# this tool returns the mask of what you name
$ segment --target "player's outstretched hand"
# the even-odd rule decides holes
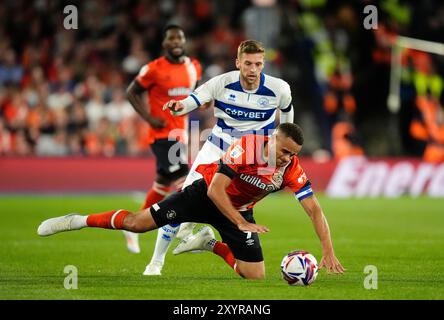
[[[164,111],[167,109],[169,109],[171,113],[171,114],[175,115],[174,114],[183,110],[184,109],[184,105],[179,101],[173,99],[171,100],[170,100],[166,103],[164,105],[162,109]]]
[[[262,233],[268,232],[269,230],[267,227],[252,223],[246,222],[238,225],[239,230],[247,232]]]
[[[346,269],[344,268],[334,254],[325,254],[322,258],[319,265],[319,269],[321,269],[325,267],[327,271],[327,273],[331,273],[331,272],[340,274],[344,273]]]

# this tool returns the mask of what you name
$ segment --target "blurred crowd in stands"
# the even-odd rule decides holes
[[[372,156],[406,155],[426,157],[427,148],[444,149],[443,82],[444,60],[442,56],[407,50],[403,55],[403,68],[401,93],[402,109],[396,116],[389,113],[387,106],[391,59],[391,45],[397,34],[437,42],[444,42],[444,2],[431,0],[421,1],[384,0],[377,1],[275,0],[139,0],[105,1],[101,0],[69,1],[79,9],[78,29],[65,29],[63,8],[69,3],[55,0],[5,0],[0,3],[0,156],[8,155],[71,156],[86,155],[91,156],[142,155],[150,153],[145,131],[147,126],[135,112],[125,97],[125,89],[143,65],[161,55],[162,28],[169,23],[181,25],[186,30],[188,55],[198,58],[203,66],[203,82],[216,75],[233,69],[237,46],[242,40],[250,38],[260,40],[266,47],[266,73],[284,78],[291,85],[295,110],[295,121],[303,126],[307,136],[304,153],[319,157],[341,157],[353,154],[366,154]],[[375,5],[378,10],[378,28],[369,30],[363,27],[365,5]],[[193,112],[191,119],[200,121],[201,129],[214,125],[211,109]],[[433,162],[444,162],[444,150],[441,158],[431,157]]]

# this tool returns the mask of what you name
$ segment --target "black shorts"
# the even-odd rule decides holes
[[[238,227],[222,214],[207,195],[207,186],[204,179],[199,179],[179,192],[171,195],[156,205],[151,206],[150,210],[156,224],[160,229],[163,225],[187,222],[193,222],[210,224],[219,232],[223,242],[227,244],[233,253],[235,258],[247,262],[258,262],[263,261],[263,256],[258,233],[243,232],[237,228]],[[240,212],[248,222],[255,223],[252,210]]]
[[[156,158],[156,172],[160,175],[166,178],[171,181],[173,181],[188,174],[189,170],[187,163],[186,149],[186,145],[176,141],[171,141],[167,139],[158,139],[150,146]],[[171,160],[169,157],[169,153],[171,149]]]

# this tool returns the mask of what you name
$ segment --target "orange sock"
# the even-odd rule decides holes
[[[234,270],[238,273],[239,273],[236,266],[236,259],[235,259],[233,254],[227,244],[217,240],[213,248],[213,252],[224,259],[227,264]]]
[[[164,199],[170,190],[170,186],[168,186],[162,185],[156,182],[154,182],[152,188],[148,191],[146,196],[145,201],[141,209],[145,209],[148,208],[154,204]]]
[[[90,227],[96,227],[108,229],[123,229],[123,224],[124,218],[131,212],[124,210],[113,210],[113,211],[102,213],[92,214],[87,217],[87,225]]]

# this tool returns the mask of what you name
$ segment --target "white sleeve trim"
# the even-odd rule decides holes
[[[288,112],[282,112],[284,111],[280,110],[280,123],[293,123],[294,121],[294,112],[293,107],[294,106],[290,105],[291,108],[290,109]]]

